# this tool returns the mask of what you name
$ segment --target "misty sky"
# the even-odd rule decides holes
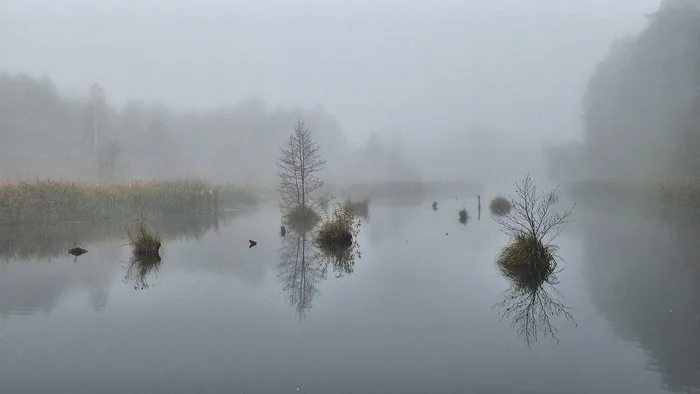
[[[105,86],[111,103],[120,104],[131,99],[162,102],[181,108],[204,108],[256,96],[274,104],[310,106],[319,103],[337,118],[352,141],[365,138],[369,132],[400,132],[407,136],[429,137],[436,132],[477,122],[521,134],[534,134],[549,141],[570,138],[580,132],[581,96],[589,75],[615,38],[640,31],[646,22],[644,15],[657,9],[659,0],[539,0],[535,2],[512,0],[419,1],[415,0],[292,1],[286,0],[230,1],[136,0],[108,1],[80,0],[0,0],[0,70],[50,76],[62,90],[85,91],[94,80]]]

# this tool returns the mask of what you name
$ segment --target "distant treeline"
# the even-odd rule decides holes
[[[676,179],[700,176],[700,42],[700,10],[696,0],[665,0],[658,11],[648,16],[649,24],[639,35],[618,40],[590,77],[584,100],[584,140],[582,144],[574,144],[550,150],[550,165],[561,178],[582,177],[593,179],[626,180],[653,178]],[[572,172],[577,168],[585,170],[577,173]]]
[[[303,118],[310,127],[327,160],[330,177],[343,178],[353,174],[381,176],[415,180],[417,176],[403,153],[376,135],[362,147],[351,151],[337,122],[321,106],[309,110],[298,108],[269,108],[262,100],[252,99],[233,105],[197,112],[173,111],[161,105],[132,102],[120,107],[110,105],[108,90],[96,84],[86,89],[86,94],[74,97],[60,92],[49,78],[36,79],[26,75],[5,74],[0,75],[0,179],[52,178],[108,181],[139,178],[146,179],[203,178],[218,182],[233,182],[240,185],[268,185],[276,183],[275,161],[282,141],[292,130],[297,118]]]

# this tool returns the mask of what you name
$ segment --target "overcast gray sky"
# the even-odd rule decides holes
[[[568,138],[578,133],[581,95],[587,78],[614,38],[636,32],[645,25],[644,13],[655,11],[659,0],[487,0],[296,1],[284,0],[232,1],[134,0],[112,1],[76,0],[1,0],[0,5],[0,70],[50,76],[62,90],[85,90],[93,80],[105,85],[110,101],[119,105],[128,99],[157,100],[178,107],[208,107],[257,95],[271,104],[299,104],[309,106],[320,103],[339,120],[351,140],[358,140],[373,131],[396,131],[423,138],[441,130],[475,121],[521,134],[535,134],[546,140]]]

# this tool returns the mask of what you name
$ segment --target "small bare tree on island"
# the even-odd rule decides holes
[[[313,140],[311,131],[302,120],[298,120],[294,128],[294,132],[287,138],[280,152],[280,156],[276,163],[278,169],[279,189],[281,196],[282,206],[287,222],[291,225],[301,225],[306,226],[315,224],[320,218],[318,210],[326,207],[330,198],[324,186],[324,182],[319,178],[319,173],[325,169],[326,161],[321,159],[319,145]]]

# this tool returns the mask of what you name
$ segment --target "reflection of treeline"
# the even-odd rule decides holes
[[[624,200],[626,201],[643,199],[648,201],[684,207],[696,207],[700,206],[700,180],[689,178],[683,181],[665,180],[652,180],[641,182],[617,182],[595,181],[580,182],[572,186],[570,191],[575,195],[585,197]]]
[[[111,218],[122,218],[133,213],[154,215],[169,214],[191,214],[200,212],[219,211],[226,207],[255,203],[255,197],[244,190],[231,187],[221,187],[201,180],[129,182],[112,184],[101,184],[81,182],[66,182],[47,180],[37,180],[0,183],[0,218],[3,224],[46,222],[70,220],[92,221]]]
[[[431,198],[436,195],[451,195],[469,193],[475,192],[481,190],[481,185],[463,182],[414,182],[407,181],[403,182],[365,183],[356,183],[345,185],[332,185],[333,194],[341,196],[350,196],[354,199],[368,198],[374,200],[388,199],[397,200],[401,200],[417,198]]]
[[[614,215],[640,217],[655,222],[669,225],[679,229],[700,229],[700,183],[691,182],[672,182],[629,183],[601,182],[591,182],[579,183],[571,187],[570,194],[583,205]]]
[[[74,246],[75,242],[87,246],[91,243],[111,240],[117,242],[122,241],[126,242],[126,231],[129,221],[71,222],[36,224],[6,225],[0,226],[0,259],[4,260],[17,259],[23,260],[36,259],[47,259],[66,255],[68,249]],[[212,230],[216,231],[238,213],[230,212],[213,212],[188,215],[171,215],[155,217],[148,220],[149,226],[156,230],[164,241],[197,238]]]

